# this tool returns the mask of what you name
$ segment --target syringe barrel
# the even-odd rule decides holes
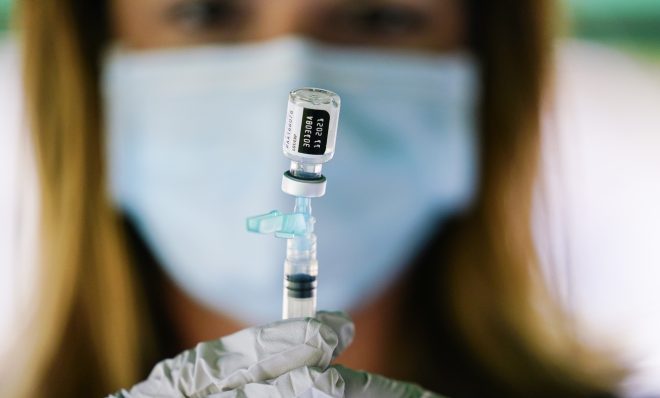
[[[316,293],[318,269],[318,263],[316,257],[316,234],[310,233],[309,235],[287,239],[287,254],[284,266],[283,315],[284,319],[303,317],[313,317],[316,312]],[[306,210],[299,207],[310,199],[299,199],[296,208],[300,211]],[[310,207],[307,211],[311,211]]]
[[[318,88],[301,88],[290,92],[288,103],[283,143],[283,152],[286,157],[293,161],[304,164],[321,164],[330,160],[334,155],[340,105],[340,97],[333,92]]]

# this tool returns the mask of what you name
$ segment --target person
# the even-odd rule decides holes
[[[311,390],[331,396],[415,396],[431,391],[453,397],[602,397],[615,395],[624,372],[615,359],[582,339],[576,325],[544,283],[534,241],[531,219],[541,144],[541,114],[548,83],[554,13],[550,1],[480,1],[436,0],[348,2],[202,0],[79,2],[38,2],[23,0],[19,11],[27,116],[39,185],[39,301],[2,388],[12,388],[7,395],[99,396],[123,389],[122,395],[249,396],[297,395]],[[287,202],[276,186],[283,159],[278,151],[286,92],[303,85],[318,85],[341,94],[342,106],[336,158],[327,167],[328,195],[317,204],[320,270],[319,307],[348,310],[356,324],[352,344],[353,325],[343,314],[319,313],[318,318],[275,322],[281,285],[281,245],[246,235],[240,222],[246,217]]]

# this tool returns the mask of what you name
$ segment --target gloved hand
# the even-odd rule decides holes
[[[319,312],[315,318],[295,319],[276,322],[265,326],[249,328],[217,340],[201,343],[193,349],[185,351],[174,358],[165,360],[157,364],[147,379],[128,390],[123,390],[110,397],[117,398],[163,398],[167,397],[210,398],[228,398],[297,397],[306,398],[373,397],[385,398],[422,397],[439,397],[414,385],[391,380],[383,377],[353,370],[340,366],[329,366],[331,361],[352,342],[355,326],[345,314],[337,313]]]

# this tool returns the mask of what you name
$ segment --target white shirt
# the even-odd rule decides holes
[[[584,339],[610,342],[622,349],[635,372],[623,387],[628,397],[660,396],[660,68],[646,67],[626,56],[594,45],[572,42],[562,44],[558,57],[555,95],[546,112],[543,142],[542,171],[535,200],[534,231],[548,283],[564,305],[585,324]],[[18,338],[11,331],[23,309],[21,305],[30,289],[30,268],[23,263],[30,261],[30,242],[36,235],[36,180],[24,124],[21,117],[17,49],[10,43],[0,43],[0,354]]]

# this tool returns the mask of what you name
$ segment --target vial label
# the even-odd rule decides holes
[[[286,151],[312,155],[321,155],[325,154],[328,138],[328,133],[330,122],[330,116],[328,112],[324,110],[305,108],[299,108],[289,107],[287,114],[284,142],[284,147]]]
[[[329,113],[324,110],[311,109],[305,108],[303,112],[298,152],[313,155],[324,155],[326,147],[328,135],[329,117]]]

